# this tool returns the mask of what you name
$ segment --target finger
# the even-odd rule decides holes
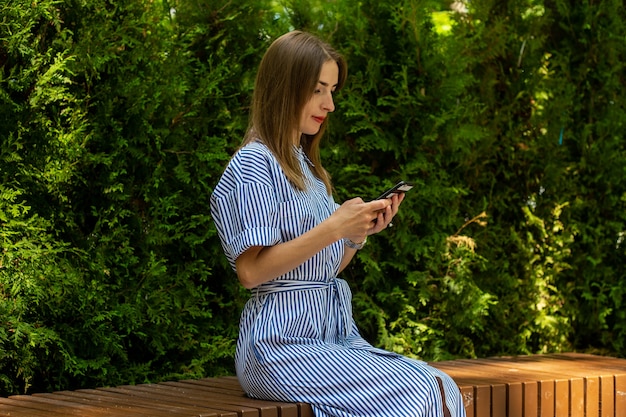
[[[399,207],[404,198],[405,194],[403,193],[401,193],[396,196],[393,197],[392,212],[395,217],[395,215],[399,211]]]
[[[401,199],[399,196],[397,201],[392,205],[391,210],[391,215],[392,217],[396,215],[398,212]]]
[[[378,216],[376,218],[376,223],[372,229],[372,233],[377,233],[382,231],[386,228],[390,218],[392,217],[391,214],[391,208],[389,207],[388,206],[385,210],[378,212]]]
[[[380,212],[375,222],[372,223],[372,226],[369,231],[368,234],[374,234],[378,233],[385,228],[384,217]]]
[[[344,204],[350,205],[363,203],[363,201],[361,197],[356,197],[345,201]]]
[[[388,198],[383,199],[375,200],[374,200],[367,203],[364,203],[368,205],[368,209],[370,209],[373,211],[377,211],[382,210],[388,206],[392,205],[392,200]]]
[[[377,222],[377,232],[379,232],[387,228],[389,223],[393,217],[391,210],[391,207],[387,207],[383,212],[379,213],[379,216]]]

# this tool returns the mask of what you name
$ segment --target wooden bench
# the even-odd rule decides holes
[[[459,386],[465,401],[467,417],[626,417],[626,360],[592,355],[569,353],[550,355],[536,355],[513,357],[447,361],[432,364],[453,377]]]
[[[468,417],[626,417],[626,360],[591,355],[570,353],[564,354],[445,361],[431,364],[454,377],[462,392]],[[174,417],[313,417],[312,408],[307,404],[282,403],[256,400],[246,397],[234,376],[183,381],[58,392],[45,394],[19,395],[0,399],[0,416],[27,417],[55,417],[59,416],[96,417],[163,416]]]

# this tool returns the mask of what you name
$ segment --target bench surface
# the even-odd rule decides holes
[[[468,417],[626,417],[626,360],[585,354],[561,354],[444,361],[430,364],[449,374],[458,383],[463,396]],[[0,416],[27,417],[55,417],[59,416],[94,417],[162,417],[313,417],[312,408],[307,404],[283,403],[257,400],[246,397],[235,376],[182,381],[57,392],[44,394],[18,395],[0,399]]]

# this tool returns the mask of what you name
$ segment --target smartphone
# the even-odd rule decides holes
[[[378,197],[376,198],[379,199],[389,198],[396,194],[404,193],[412,189],[414,185],[410,182],[400,181],[395,185],[387,190]]]

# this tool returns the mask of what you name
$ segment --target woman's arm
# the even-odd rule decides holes
[[[272,246],[255,246],[248,249],[237,258],[236,263],[237,274],[242,285],[247,288],[253,288],[265,282],[269,281],[294,269],[331,244],[343,238],[347,238],[355,242],[361,242],[368,236],[379,232],[385,229],[397,212],[404,195],[402,194],[393,198],[365,203],[359,198],[347,201],[330,216],[316,227],[292,240]],[[340,266],[340,272],[347,266],[357,251],[346,247]]]
[[[363,241],[367,235],[377,233],[386,227],[397,210],[397,206],[393,208],[393,200],[389,199],[381,200],[376,200],[366,203],[359,198],[355,198],[344,203],[330,216],[317,226],[305,233],[289,241],[272,246],[255,246],[248,249],[239,256],[236,261],[236,269],[238,277],[243,286],[250,289],[284,274],[294,269],[312,257],[326,247],[340,239],[347,238],[357,242]],[[343,269],[355,253],[343,257],[341,265]],[[346,247],[346,252],[354,251]]]

